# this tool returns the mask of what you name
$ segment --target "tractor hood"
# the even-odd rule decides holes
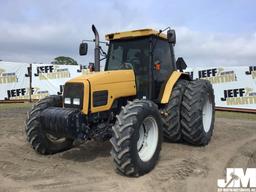
[[[87,73],[89,74],[79,76],[68,81],[68,82],[72,83],[79,82],[84,82],[87,80],[92,84],[96,85],[101,84],[108,84],[124,82],[135,81],[135,76],[133,70],[114,70],[116,71],[111,71],[95,72]]]
[[[83,84],[84,88],[83,95],[83,107],[82,112],[87,115],[89,111],[92,113],[104,111],[111,109],[113,103],[116,99],[125,97],[136,96],[136,89],[135,76],[133,70],[116,70],[114,71],[94,72],[74,78],[68,81],[65,86],[68,84]],[[65,93],[65,88],[64,89],[64,95]],[[74,91],[77,92],[79,91]]]

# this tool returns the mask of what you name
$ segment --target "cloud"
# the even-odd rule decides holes
[[[93,61],[93,44],[89,48],[89,55],[81,58],[78,54],[78,46],[82,39],[92,39],[93,35],[91,28],[92,22],[97,26],[103,41],[105,33],[149,27],[160,29],[172,24],[172,27],[176,29],[177,37],[177,45],[175,46],[176,56],[183,56],[189,66],[210,66],[251,65],[255,65],[256,55],[256,33],[251,31],[235,33],[219,31],[217,29],[212,31],[207,30],[206,24],[199,27],[193,26],[194,19],[190,24],[187,20],[190,14],[196,14],[190,11],[185,17],[183,13],[187,11],[179,8],[181,5],[175,4],[175,9],[170,12],[170,5],[169,1],[163,1],[161,5],[150,0],[144,3],[133,0],[128,2],[112,1],[80,1],[63,0],[63,1],[48,0],[44,1],[20,0],[10,1],[2,2],[3,11],[0,14],[0,59],[11,61],[30,62],[51,62],[54,57],[61,55],[70,56],[74,58],[81,64],[88,64],[89,61]],[[199,18],[201,14],[197,13],[196,17]],[[181,19],[186,18],[186,21]]]
[[[256,48],[256,37],[255,33],[251,34],[241,35],[223,34],[217,33],[210,33],[194,31],[185,27],[177,27],[177,40],[178,42],[176,48],[177,53],[184,56],[193,66],[228,66],[237,65],[255,65],[256,57],[256,52],[254,51]]]

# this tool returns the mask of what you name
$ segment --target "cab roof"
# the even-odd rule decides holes
[[[167,39],[167,35],[162,33],[159,36],[159,31],[151,29],[141,29],[137,30],[134,30],[130,31],[120,32],[108,34],[105,37],[105,39],[109,41],[112,40],[129,39],[148,36],[154,35],[152,36],[158,36],[164,39]]]

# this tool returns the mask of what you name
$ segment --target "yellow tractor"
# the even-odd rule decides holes
[[[174,49],[176,41],[175,31],[169,28],[158,31],[147,29],[108,34],[106,38],[109,47],[106,55],[101,48],[97,30],[93,24],[92,29],[95,35],[94,65],[89,68],[93,71],[65,82],[63,96],[49,96],[36,103],[28,114],[26,122],[26,131],[27,139],[35,151],[43,155],[52,154],[70,149],[75,142],[79,143],[83,141],[91,140],[110,141],[112,145],[111,155],[113,159],[113,163],[118,173],[128,176],[139,176],[149,172],[156,166],[164,136],[168,142],[185,142],[192,145],[202,146],[207,145],[211,138],[214,127],[215,106],[213,88],[209,81],[203,80],[192,80],[189,75],[183,72],[187,65],[181,57],[175,60]],[[80,45],[80,55],[87,55],[88,44],[84,40]],[[106,61],[104,71],[100,71],[101,55],[105,55]]]

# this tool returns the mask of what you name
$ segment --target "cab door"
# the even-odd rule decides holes
[[[152,63],[153,67],[153,95],[152,93],[153,99],[158,99],[160,91],[172,73],[175,67],[174,64],[174,60],[173,49],[171,45],[167,42],[167,40],[158,39],[155,46],[153,53],[153,59]]]

